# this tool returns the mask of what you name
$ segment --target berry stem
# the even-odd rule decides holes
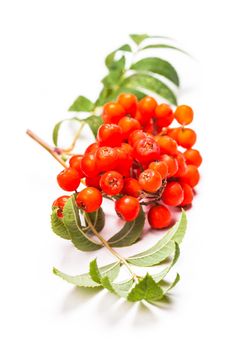
[[[138,277],[132,270],[130,266],[124,257],[123,257],[109,245],[109,244],[100,234],[95,228],[90,219],[88,215],[89,214],[84,214],[87,222],[92,231],[98,238],[109,251],[118,259],[121,264],[125,265],[125,266],[128,270],[137,284],[138,280]]]
[[[71,145],[71,146],[66,149],[62,149],[62,152],[68,154],[73,151],[73,150],[75,147],[77,140],[78,140],[82,130],[85,124],[85,122],[81,122],[80,126],[76,134],[75,135],[75,136]]]
[[[68,167],[66,163],[60,157],[55,150],[37,135],[30,130],[28,129],[26,132],[27,135],[29,136],[46,150],[61,164],[64,168],[66,168]]]

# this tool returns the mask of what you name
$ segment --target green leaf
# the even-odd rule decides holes
[[[146,34],[131,34],[130,37],[134,42],[138,45],[143,41],[148,38],[150,38],[150,36]]]
[[[54,127],[52,135],[53,142],[55,146],[58,146],[58,137],[60,129],[61,126],[63,122],[67,120],[68,119],[64,119],[64,120],[59,121]]]
[[[147,274],[140,282],[136,284],[130,292],[127,298],[130,301],[134,302],[142,300],[151,301],[155,301],[161,299],[163,295],[163,291],[161,287],[155,282],[151,276],[147,273]]]
[[[70,283],[80,287],[101,287],[101,285],[93,281],[89,273],[82,274],[80,275],[72,276],[64,273],[55,268],[53,268],[53,270],[54,274],[60,277]],[[117,276],[119,272],[120,267],[120,263],[118,262],[114,262],[116,263],[109,264],[105,266],[99,268],[99,270],[101,274],[101,276],[105,277],[106,276],[110,278],[110,280],[114,280]]]
[[[81,224],[80,217],[80,212],[76,204],[74,196],[72,196],[67,202],[64,208],[63,212],[64,216],[63,220],[66,227],[70,233],[71,239],[76,248],[83,251],[91,251],[100,249],[103,245],[96,243],[88,233],[86,233]]]
[[[101,117],[99,116],[91,115],[93,116],[90,116],[86,118],[81,120],[82,119],[77,119],[84,122],[88,124],[95,138],[97,135],[97,133],[99,128],[102,124],[103,122]]]
[[[94,259],[94,260],[90,262],[89,269],[89,273],[93,281],[99,284],[101,284],[101,276],[100,272],[98,268],[96,259]]]
[[[176,97],[172,90],[165,84],[158,79],[147,74],[141,74],[137,73],[139,74],[134,74],[128,77],[123,81],[122,85],[126,86],[125,87],[137,89],[143,88],[147,90],[151,91],[161,96],[167,100],[171,103],[177,106],[177,102]]]
[[[62,218],[58,218],[57,213],[57,209],[53,209],[52,211],[51,218],[51,226],[54,233],[62,238],[67,239],[71,239],[69,231],[68,231],[63,222],[63,220]]]
[[[160,283],[160,285],[163,290],[164,295],[169,291],[175,287],[180,280],[180,275],[177,273],[175,278],[174,281],[167,285],[165,288],[161,285],[163,283]]]
[[[69,110],[70,111],[81,112],[79,111],[89,112],[93,111],[94,107],[94,105],[90,100],[83,96],[79,96],[73,103],[70,107]]]
[[[185,51],[172,45],[164,44],[151,44],[153,45],[148,45],[144,47],[143,47],[139,50],[153,49],[160,48],[164,48],[176,50],[189,56],[190,56],[189,53],[188,53]]]
[[[162,239],[157,242],[154,246],[149,249],[145,251],[130,257],[126,259],[130,263],[137,266],[152,266],[159,263],[164,260],[171,255],[174,251],[176,247],[175,242],[179,244],[182,240],[185,234],[187,225],[187,220],[186,215],[184,210],[183,210],[179,221],[166,233]]]
[[[138,216],[135,220],[130,222],[126,222],[122,229],[107,241],[113,247],[122,247],[131,245],[138,240],[142,232],[144,225],[145,219],[145,215],[142,209],[142,207]]]
[[[101,207],[96,211],[91,213],[85,214],[88,215],[93,225],[98,232],[100,232],[103,228],[105,224],[105,215],[103,210]],[[90,235],[92,233],[91,228],[90,230],[87,223],[87,227],[83,230],[89,230],[87,231]]]
[[[165,276],[166,276],[177,261],[179,257],[180,253],[179,245],[175,242],[175,249],[173,257],[171,261],[167,267],[160,272],[152,276],[156,283],[160,282],[161,280],[165,278]]]
[[[112,283],[108,277],[106,276],[102,278],[101,282],[103,287],[107,289],[111,292],[121,297],[126,298],[129,293],[129,292],[133,285],[133,278],[130,279],[119,283]]]
[[[131,45],[126,44],[124,45],[123,45],[109,54],[106,58],[105,61],[106,66],[110,69],[112,69],[112,65],[114,61],[115,57],[115,54],[120,51],[127,52],[132,52],[132,50],[130,46]]]
[[[160,58],[154,57],[149,57],[147,58],[141,59],[141,60],[133,64],[130,68],[130,69],[138,71],[148,71],[161,75],[165,77],[174,83],[175,85],[179,86],[179,78],[177,73],[174,67],[168,62]]]

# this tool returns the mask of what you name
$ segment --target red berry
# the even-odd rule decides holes
[[[187,125],[191,123],[193,119],[193,112],[192,108],[186,105],[181,105],[177,107],[175,113],[175,117],[179,124],[180,123],[182,125]]]
[[[115,124],[104,124],[100,126],[98,130],[97,139],[99,143],[100,146],[108,146],[113,147],[120,146],[122,142],[122,131],[121,127]]]
[[[197,167],[193,165],[187,165],[187,166],[186,170],[184,174],[181,178],[181,182],[182,182],[186,183],[192,187],[194,187],[198,184],[200,177],[200,175]]]
[[[168,178],[173,176],[178,170],[178,163],[176,159],[173,157],[165,154],[161,156],[161,160],[165,162],[167,164],[168,168],[168,174],[167,176]]]
[[[184,198],[184,193],[182,188],[180,184],[179,183],[174,181],[167,184],[162,195],[162,199],[165,204],[171,206],[177,206],[181,204]]]
[[[127,177],[130,176],[130,169],[132,165],[133,161],[131,154],[132,151],[130,145],[126,144],[122,144],[122,146],[116,148],[117,156],[117,160],[116,164],[115,169],[116,170],[122,174],[122,175]]]
[[[103,174],[100,179],[100,186],[103,191],[104,192],[109,195],[116,195],[120,193],[122,191],[124,183],[123,178],[123,177],[119,172],[115,171],[110,171]]]
[[[103,111],[102,118],[105,123],[112,124],[110,123],[117,124],[121,118],[125,116],[125,114],[126,114],[124,109],[119,103],[115,102],[110,102],[106,104],[105,104],[103,108]]]
[[[100,180],[100,176],[96,176],[94,177],[86,177],[85,182],[86,186],[89,187],[94,187],[98,189],[101,189],[99,184]]]
[[[52,205],[53,207],[57,207],[61,209],[63,209],[67,201],[70,197],[66,195],[62,196],[58,198],[54,201]]]
[[[168,136],[164,135],[165,136],[155,136],[155,139],[158,144],[159,145],[161,154],[168,154],[173,156],[177,154],[178,150],[177,149],[177,144],[175,140]]]
[[[138,180],[137,180],[133,178],[126,178],[124,181],[123,193],[134,197],[136,198],[139,197],[142,191],[141,185],[139,184]]]
[[[168,208],[162,205],[157,205],[159,206],[155,206],[151,207],[148,213],[148,220],[151,227],[155,229],[162,229],[167,227],[171,225],[172,219],[171,213]]]
[[[183,154],[179,152],[175,158],[177,161],[178,165],[178,169],[176,173],[175,172],[174,177],[180,177],[184,175],[186,171],[187,166],[185,158]]]
[[[134,146],[134,151],[133,153],[136,160],[141,163],[149,163],[152,161],[159,159],[160,153],[160,149],[158,145],[152,137],[147,137],[144,139],[142,139],[136,142]]]
[[[147,96],[146,96],[139,101],[138,108],[144,123],[143,124],[148,122],[149,120],[150,119],[155,116],[155,110],[157,106],[157,102],[156,101],[153,97]]]
[[[189,164],[194,165],[198,167],[200,166],[202,162],[202,158],[200,152],[197,150],[193,149],[189,149],[184,152],[184,156],[186,160],[186,163]]]
[[[137,98],[135,95],[128,93],[123,93],[121,94],[120,94],[117,100],[120,105],[124,108],[126,114],[128,114],[133,117],[135,117],[137,109]]]
[[[167,136],[171,137],[173,139],[177,142],[177,136],[180,129],[181,128],[167,128],[166,132]]]
[[[118,215],[121,217],[126,221],[132,221],[136,219],[139,213],[140,209],[140,205],[138,199],[134,198],[136,197],[128,196],[123,196],[115,202],[115,209]]]
[[[144,130],[136,130],[132,132],[129,136],[128,140],[129,144],[133,147],[136,142],[142,139],[146,138],[146,134],[142,131]]]
[[[99,172],[108,171],[114,169],[117,163],[117,152],[115,148],[105,146],[99,148],[96,153],[96,165]]]
[[[140,124],[136,119],[126,116],[122,118],[121,118],[118,124],[121,128],[122,130],[122,134],[123,140],[127,141],[129,136],[133,131],[141,129],[141,125]]]
[[[84,174],[88,177],[93,177],[97,176],[99,172],[97,168],[96,162],[96,158],[94,153],[88,153],[84,155],[81,161],[81,169]]]
[[[93,143],[89,145],[86,149],[84,154],[86,155],[87,154],[91,153],[95,153],[99,147],[100,146],[96,143]]]
[[[82,172],[81,167],[81,161],[83,157],[83,155],[75,155],[71,157],[69,161],[70,167],[76,169],[80,174],[81,178],[82,178],[86,175]]]
[[[93,212],[99,209],[102,203],[102,197],[101,192],[97,189],[93,187],[87,187],[80,192],[79,192],[76,198],[76,202],[79,208],[80,208],[86,212],[89,213],[89,212]]]
[[[148,192],[153,193],[155,192],[161,187],[162,183],[162,178],[159,172],[156,171],[151,169],[147,169],[140,174],[139,179],[139,184],[141,185],[142,189]]]
[[[156,123],[157,127],[166,127],[170,125],[174,119],[174,115],[172,110],[170,106],[164,103],[162,103],[156,107],[155,112]]]
[[[158,172],[159,172],[163,180],[164,179],[168,176],[168,166],[166,162],[164,161],[159,161],[157,162],[153,162],[149,164],[149,168]]]
[[[181,186],[183,190],[184,194],[184,198],[180,205],[180,206],[184,207],[182,206],[190,205],[192,202],[194,196],[192,187],[185,183],[181,183]]]
[[[79,172],[75,169],[69,167],[69,168],[64,169],[63,171],[59,173],[57,177],[57,181],[59,185],[63,190],[68,191],[75,191],[78,187],[79,186],[81,177]]]

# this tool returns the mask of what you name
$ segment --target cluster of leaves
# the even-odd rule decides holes
[[[143,58],[139,60],[135,59],[139,52],[146,52],[150,49],[156,50],[159,49],[170,49],[179,51],[185,53],[184,51],[174,46],[162,43],[151,44],[147,45],[146,43],[148,39],[155,40],[162,39],[165,37],[155,36],[151,36],[144,34],[140,35],[130,34],[131,44],[125,44],[108,54],[105,60],[105,64],[108,71],[107,75],[102,80],[103,87],[95,103],[83,96],[79,96],[70,107],[68,111],[75,112],[87,112],[87,118],[74,117],[69,119],[78,122],[83,121],[88,124],[95,137],[98,129],[102,122],[99,116],[100,109],[106,102],[115,100],[121,92],[130,92],[136,95],[140,99],[148,94],[153,95],[159,95],[173,105],[177,105],[177,100],[175,91],[167,85],[166,81],[169,81],[175,89],[179,86],[179,78],[176,69],[167,61],[159,57],[154,56]],[[58,136],[60,127],[64,120],[55,125],[53,132],[53,141],[56,147],[58,144]]]
[[[185,234],[187,223],[185,211],[183,211],[179,220],[156,244],[149,249],[124,259],[119,259],[113,263],[99,268],[95,259],[90,264],[89,272],[81,275],[71,276],[64,273],[55,268],[53,270],[55,274],[68,282],[80,287],[87,287],[91,288],[98,287],[105,288],[111,292],[130,301],[136,301],[145,300],[153,304],[160,299],[172,288],[176,285],[180,278],[178,273],[170,284],[165,283],[164,279],[178,259],[179,255],[179,246]],[[65,239],[70,239],[78,250],[91,251],[99,249],[103,247],[102,243],[97,241],[92,230],[85,219],[82,220],[82,214],[76,205],[74,195],[66,203],[63,213],[64,215],[63,219],[58,219],[56,213],[56,209],[53,209],[51,218],[52,228],[56,234]],[[108,244],[112,247],[118,247],[129,246],[139,240],[144,226],[145,217],[142,209],[136,221],[126,223],[121,230],[108,240]],[[158,273],[154,275],[147,272],[145,276],[137,276],[132,274],[127,280],[116,282],[121,266],[127,265],[132,266],[149,267],[161,264],[168,259],[170,259],[168,265]],[[104,226],[105,221],[104,212],[100,208],[97,212],[88,214],[89,219],[96,231],[100,232]]]

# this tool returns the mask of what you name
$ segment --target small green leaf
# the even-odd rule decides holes
[[[55,125],[53,129],[52,137],[54,145],[57,146],[58,146],[58,137],[60,128],[62,123],[68,119],[63,119],[65,120],[62,120]]]
[[[52,211],[51,218],[51,226],[54,233],[62,238],[67,239],[71,239],[69,231],[68,231],[63,222],[63,220],[62,218],[58,218],[57,213],[57,209],[53,209]]]
[[[97,242],[93,240],[91,236],[83,230],[80,219],[80,212],[76,204],[74,196],[72,196],[67,202],[65,206],[63,211],[64,217],[64,223],[70,234],[71,238],[72,241],[76,248],[83,251],[90,251],[97,250],[101,248],[102,248],[102,244],[98,244]]]
[[[93,111],[94,107],[94,105],[90,100],[83,96],[79,96],[73,103],[70,107],[69,110],[70,111],[81,112],[79,111],[89,112]]]
[[[102,278],[101,282],[103,287],[107,289],[111,292],[121,297],[122,297],[126,298],[129,293],[130,289],[132,288],[133,282],[133,278],[130,279],[119,283],[112,283],[108,277],[106,276]]]
[[[93,281],[99,284],[101,284],[101,277],[100,272],[97,265],[96,259],[94,259],[94,260],[90,262],[89,269],[89,273]]]
[[[136,284],[130,292],[127,298],[130,301],[134,302],[142,300],[151,301],[151,300],[155,301],[161,299],[163,295],[163,291],[161,287],[155,282],[151,276],[147,273],[147,274],[140,282]]]
[[[97,136],[97,133],[99,128],[102,124],[103,122],[101,117],[99,116],[91,115],[93,116],[86,117],[88,118],[81,120],[85,122],[89,125],[89,126],[92,132],[95,137]]]
[[[105,62],[106,66],[110,69],[112,69],[112,64],[114,61],[116,53],[121,51],[126,52],[132,52],[132,50],[130,46],[131,45],[126,44],[124,45],[123,45],[116,50],[115,50],[109,54],[107,56],[105,60]]]
[[[140,45],[141,42],[148,38],[150,38],[150,36],[146,34],[131,34],[130,37],[137,45]]]
[[[139,50],[153,49],[160,48],[164,48],[176,50],[189,56],[190,56],[189,53],[188,53],[185,51],[172,45],[164,44],[151,44],[153,45],[148,45],[144,47],[143,47]]]
[[[149,249],[145,251],[130,257],[126,259],[130,263],[137,266],[152,266],[159,263],[164,260],[171,255],[174,251],[176,247],[175,242],[179,244],[182,240],[185,234],[187,225],[187,220],[186,215],[184,210],[183,210],[179,221],[166,233],[162,239],[157,242],[154,246]]]
[[[180,280],[180,275],[177,273],[175,278],[173,282],[172,282],[167,286],[165,288],[161,286],[162,290],[163,288],[164,295],[169,291],[175,287]]]
[[[175,85],[179,86],[179,78],[177,73],[174,67],[168,62],[160,58],[154,57],[149,57],[147,58],[141,59],[141,60],[133,64],[130,68],[130,69],[138,71],[148,71],[161,75],[165,77],[174,83]]]
[[[177,261],[179,257],[180,253],[179,245],[175,242],[175,251],[172,259],[168,266],[160,272],[152,276],[156,283],[158,283],[163,279],[164,279],[167,274],[168,274],[171,269],[175,264]]]
[[[167,100],[171,103],[177,106],[177,102],[176,97],[174,93],[168,86],[158,79],[147,74],[141,74],[137,73],[139,74],[134,74],[128,77],[123,81],[122,85],[129,88],[139,89],[142,88],[153,92],[161,96]]]
[[[138,240],[142,232],[144,225],[145,219],[145,215],[142,209],[142,207],[138,216],[135,220],[130,222],[126,222],[122,229],[107,241],[113,247],[122,247],[131,245]]]
[[[101,285],[93,281],[89,273],[82,274],[80,275],[72,276],[64,273],[55,268],[53,268],[53,273],[70,283],[80,287],[101,287]],[[109,277],[110,280],[114,280],[117,276],[119,272],[120,267],[120,263],[118,262],[114,262],[116,263],[109,264],[105,266],[99,268],[99,270],[101,274],[101,276],[105,277],[105,276]]]

